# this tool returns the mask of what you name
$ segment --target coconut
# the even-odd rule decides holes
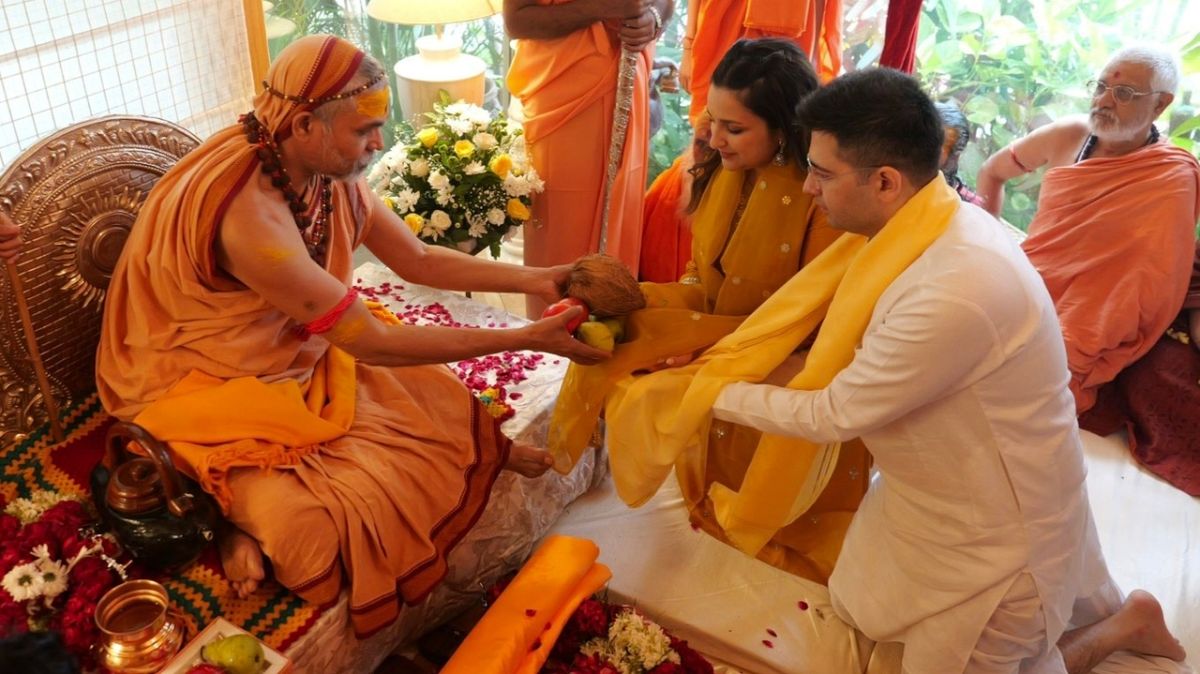
[[[578,259],[570,272],[565,295],[578,298],[586,302],[592,314],[599,318],[622,316],[647,306],[645,298],[636,279],[619,259],[605,254],[594,254]]]

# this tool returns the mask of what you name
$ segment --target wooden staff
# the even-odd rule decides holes
[[[10,259],[6,264],[9,280],[13,290],[29,354],[32,360],[37,380],[50,421],[52,438],[57,442],[61,442],[65,437],[59,417],[59,409],[57,401],[52,394],[49,379],[44,366],[37,343],[30,312],[24,295],[22,283],[17,271],[15,260]]]
[[[607,238],[610,219],[614,184],[624,150],[634,93],[633,89],[636,78],[638,51],[634,51],[623,45],[618,66],[618,76],[604,188],[602,219],[599,241],[599,253],[607,253]]]

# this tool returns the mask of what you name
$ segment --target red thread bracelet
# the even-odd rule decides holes
[[[322,334],[331,330],[341,317],[358,297],[358,291],[354,288],[349,288],[340,302],[323,315],[305,324],[297,325],[296,332],[301,340],[305,341],[313,335]]]

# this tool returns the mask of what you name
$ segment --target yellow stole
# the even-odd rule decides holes
[[[648,308],[632,313],[627,320],[627,342],[618,345],[611,360],[589,367],[571,365],[564,379],[550,425],[548,448],[555,457],[555,468],[566,474],[586,449],[602,409],[632,381],[632,373],[653,366],[660,359],[706,349],[733,330],[764,301],[764,293],[774,292],[841,234],[830,227],[803,189],[806,172],[795,166],[768,166],[760,170],[737,226],[732,223],[746,173],[739,171],[717,171],[693,217],[693,256],[702,282],[697,285],[643,283]],[[724,275],[712,266],[719,256]]]
[[[788,383],[789,388],[816,390],[825,387],[852,360],[881,293],[946,230],[960,203],[955,191],[937,177],[915,194],[865,246],[862,237],[843,236],[775,293],[737,329],[687,366],[666,370],[637,379],[607,408],[608,436],[615,485],[622,500],[633,506],[641,505],[655,493],[678,460],[695,451],[703,455],[713,404],[724,385],[736,381],[761,382],[815,330],[821,327],[803,370]],[[795,520],[815,502],[827,484],[838,461],[839,443],[827,445],[763,434],[739,489],[714,482],[708,493],[725,538],[749,555],[756,555],[780,529]],[[821,549],[821,569],[831,569],[840,544]],[[849,522],[844,517],[832,525],[841,529],[833,538],[839,540]]]

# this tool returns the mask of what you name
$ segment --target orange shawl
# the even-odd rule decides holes
[[[559,38],[540,40],[520,40],[506,80],[510,91],[523,103],[524,131],[535,166],[547,183],[547,191],[534,201],[536,226],[526,229],[526,262],[540,265],[559,264],[596,249],[599,239],[608,144],[612,123],[621,46],[615,34],[599,21]],[[637,271],[641,240],[641,206],[646,182],[649,118],[649,77],[652,49],[639,51],[627,135],[612,192],[611,214],[606,252],[620,258],[632,270]],[[595,154],[589,149],[581,153],[580,147],[594,147],[596,133],[604,137],[603,150]],[[568,127],[569,123],[586,114],[594,114],[595,123]],[[565,4],[571,0],[539,0],[544,5]]]
[[[1046,172],[1038,209],[1023,248],[1044,279],[1056,307],[1063,330],[1077,411],[1084,413],[1095,403],[1096,390],[1149,350],[1180,311],[1192,270],[1196,223],[1200,213],[1200,165],[1191,154],[1166,142],[1160,142],[1120,157],[1090,159]]]
[[[841,30],[842,8],[841,0],[779,2],[775,0],[698,0],[696,30],[693,40],[691,86],[692,101],[689,116],[694,127],[705,110],[712,74],[729,47],[740,38],[779,37],[792,39],[808,56],[822,81],[829,81],[841,71]]]

